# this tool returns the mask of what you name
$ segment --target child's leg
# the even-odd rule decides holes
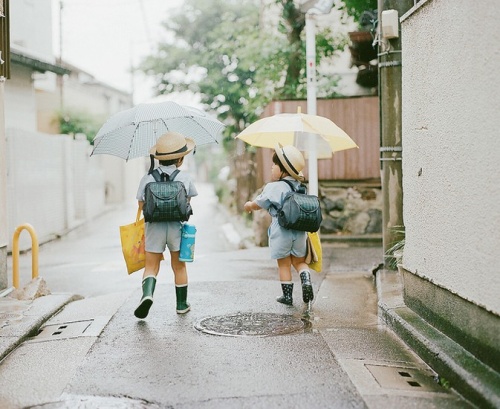
[[[293,305],[293,285],[291,271],[291,257],[289,256],[281,259],[277,259],[278,266],[280,279],[283,295],[277,298],[278,302],[288,305]]]
[[[184,314],[190,310],[190,305],[187,301],[188,279],[187,272],[186,263],[179,260],[180,251],[170,251],[171,259],[171,266],[174,273],[174,277],[176,292],[176,312],[180,314]]]
[[[312,285],[310,279],[310,272],[308,266],[305,262],[305,257],[299,257],[291,256],[292,264],[299,274],[301,279],[303,300],[306,303],[313,300],[314,296]]]
[[[292,281],[291,264],[292,266],[292,256],[288,256],[288,257],[277,259],[280,281],[285,282],[283,281],[290,282]]]
[[[143,294],[139,305],[134,312],[135,317],[143,319],[146,318],[153,303],[153,298],[156,282],[156,277],[159,271],[160,263],[163,257],[163,253],[156,253],[146,252],[145,269],[143,275],[142,286]]]
[[[186,263],[179,260],[180,251],[170,251],[171,259],[171,265],[174,275],[175,285],[187,285],[188,281]]]

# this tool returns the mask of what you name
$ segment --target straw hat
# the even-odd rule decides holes
[[[303,156],[299,150],[295,147],[291,145],[282,146],[279,142],[275,147],[275,151],[280,161],[291,177],[299,181],[303,181],[304,177],[301,171],[305,166],[305,161]]]
[[[190,138],[185,137],[181,134],[176,132],[167,132],[158,138],[157,143],[150,150],[150,155],[159,160],[167,160],[180,158],[190,153],[195,147],[195,142]]]

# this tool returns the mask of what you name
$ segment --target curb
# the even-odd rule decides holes
[[[404,304],[401,282],[399,272],[383,270],[376,275],[376,281],[378,297],[379,316],[389,328],[428,364],[439,376],[440,384],[447,385],[474,404],[486,408],[500,408],[500,374],[483,363],[457,343],[432,326]]]
[[[43,324],[59,312],[63,307],[72,302],[83,298],[77,295],[62,293],[60,294],[52,294],[40,297],[33,300],[23,301],[8,297],[0,298],[0,306],[7,306],[7,309],[3,308],[0,312],[0,318],[3,314],[7,318],[0,330],[0,361],[2,360],[28,338],[35,335]],[[9,319],[13,314],[8,312],[9,307],[13,307],[21,318],[20,320],[16,319]]]

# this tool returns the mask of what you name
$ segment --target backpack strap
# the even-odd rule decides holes
[[[296,190],[293,183],[290,181],[285,179],[281,179],[281,181],[286,182],[290,187],[292,191],[296,191]]]
[[[288,180],[282,179],[276,182],[278,182],[282,181],[287,183],[286,184],[290,187],[292,192],[296,191],[295,190],[295,189],[292,182]],[[272,205],[272,206],[276,211],[280,211],[281,207],[281,206]]]
[[[179,169],[176,169],[170,176],[169,180],[172,181],[174,180],[177,175],[180,171]]]
[[[173,181],[174,179],[180,171],[177,168],[170,176],[166,173],[162,172],[157,168],[151,174],[154,178],[156,182],[169,181]]]
[[[159,170],[157,169],[156,169],[152,171],[151,174],[154,178],[156,182],[160,182],[161,180],[161,175]]]
[[[284,179],[279,180],[285,182],[286,182],[294,192],[305,194],[306,194],[307,190],[306,186],[302,183],[301,182],[297,188],[296,188],[292,182],[288,180]]]

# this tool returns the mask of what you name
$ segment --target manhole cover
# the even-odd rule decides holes
[[[211,317],[203,319],[195,325],[196,329],[209,334],[227,336],[258,336],[262,337],[279,335],[291,333],[300,330],[304,328],[304,323],[301,319],[289,315],[285,315],[269,313],[239,313],[235,314]]]

